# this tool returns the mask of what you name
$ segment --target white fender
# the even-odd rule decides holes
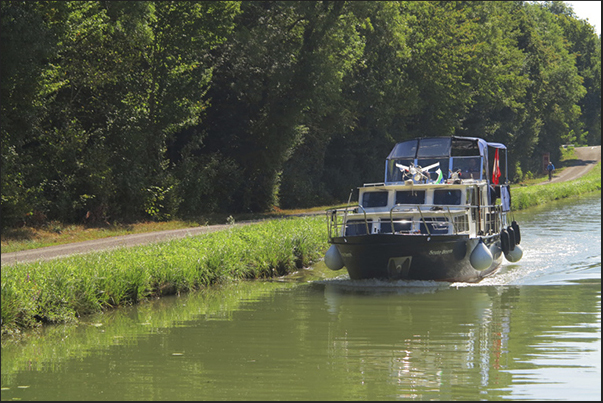
[[[514,263],[518,261],[522,258],[523,254],[523,252],[520,246],[516,244],[514,250],[510,251],[508,252],[510,253],[505,254],[505,258],[510,262]]]
[[[485,270],[491,266],[493,261],[493,257],[488,247],[483,243],[483,239],[480,238],[478,243],[473,250],[470,256],[470,262],[473,267],[474,268],[479,271]]]
[[[341,255],[335,245],[331,245],[325,254],[324,260],[327,267],[332,270],[336,271],[341,269],[345,266]]]

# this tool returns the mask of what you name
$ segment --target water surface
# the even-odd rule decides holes
[[[133,307],[91,317],[79,326],[53,326],[28,336],[21,343],[2,346],[2,400],[348,400],[601,400],[601,194],[514,213],[522,231],[523,260],[515,264],[505,263],[500,272],[478,284],[419,282],[350,281],[343,272],[333,273],[321,265],[275,281],[229,284],[220,289],[153,301]]]

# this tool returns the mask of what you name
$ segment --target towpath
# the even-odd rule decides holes
[[[572,164],[561,171],[554,173],[551,181],[546,180],[538,184],[540,185],[548,183],[555,183],[574,180],[585,174],[593,168],[601,159],[601,146],[575,147],[576,160],[572,161]]]
[[[214,225],[198,227],[119,236],[42,248],[1,254],[1,265],[28,262],[38,260],[46,260],[64,256],[120,247],[126,247],[163,241],[217,231],[227,228],[229,225]],[[583,147],[576,148],[577,160],[573,162],[572,166],[568,167],[554,175],[552,182],[559,182],[573,180],[587,173],[601,158],[601,146]],[[233,225],[247,225],[254,222],[240,222]],[[550,183],[546,181],[542,183]]]
[[[140,234],[132,234],[72,243],[41,248],[1,254],[1,265],[27,262],[38,260],[46,260],[69,255],[121,247],[127,247],[163,241],[217,231],[227,228],[230,225],[213,225],[211,226],[206,226],[181,229],[160,231]],[[244,223],[238,223],[235,225],[244,225],[252,222],[246,222]]]

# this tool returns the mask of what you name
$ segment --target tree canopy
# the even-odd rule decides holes
[[[358,2],[298,1],[4,1],[0,3],[0,80],[2,227],[21,224],[35,216],[72,222],[88,219],[126,221],[197,217],[214,212],[247,212],[328,204],[346,200],[350,189],[365,182],[382,181],[383,161],[395,143],[415,137],[467,135],[505,143],[510,149],[512,181],[539,170],[544,151],[557,161],[561,144],[601,145],[601,40],[589,23],[576,17],[571,7],[560,1],[534,3],[519,1],[362,1]]]

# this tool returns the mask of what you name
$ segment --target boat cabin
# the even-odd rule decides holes
[[[358,207],[346,213],[336,231],[345,236],[376,234],[456,235],[465,234],[471,237],[499,232],[506,220],[504,213],[510,209],[510,202],[507,182],[506,155],[506,146],[496,143],[490,143],[478,138],[456,137],[415,139],[396,144],[386,160],[384,183],[368,183],[359,188]],[[501,150],[505,153],[503,162],[499,154]]]

